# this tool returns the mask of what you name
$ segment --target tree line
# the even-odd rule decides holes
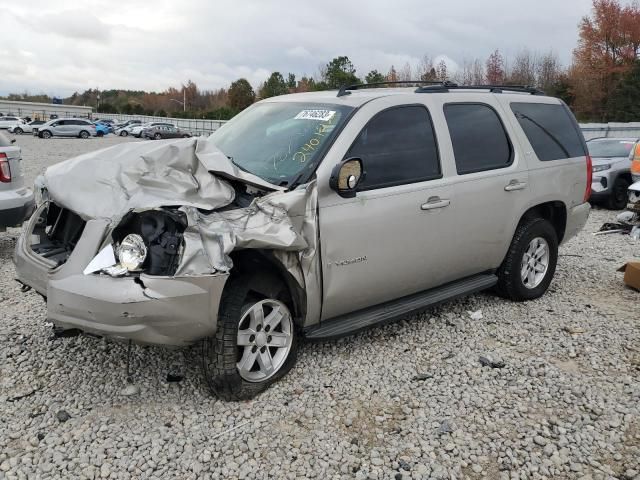
[[[555,51],[540,52],[524,48],[511,57],[506,57],[498,48],[485,58],[463,59],[456,71],[450,72],[445,61],[426,55],[415,65],[390,66],[387,71],[371,70],[362,76],[347,56],[339,56],[320,66],[316,75],[298,77],[293,73],[272,72],[255,90],[247,79],[241,78],[231,83],[229,87],[215,90],[202,90],[191,80],[179,88],[170,88],[163,92],[90,89],[63,99],[63,103],[75,105],[96,105],[99,112],[216,119],[228,119],[260,99],[291,93],[336,89],[343,85],[406,81],[450,81],[462,85],[521,85],[534,86],[565,101],[573,110],[580,121],[640,121],[640,4],[621,4],[619,0],[593,0],[591,15],[584,16],[578,25],[579,41],[574,51],[571,65],[563,67]],[[45,95],[30,95],[26,94],[9,94],[8,100],[52,101]]]

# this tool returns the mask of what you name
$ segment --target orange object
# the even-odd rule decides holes
[[[640,142],[638,142],[635,146],[632,155],[630,155],[631,163],[631,172],[634,174],[640,175]]]

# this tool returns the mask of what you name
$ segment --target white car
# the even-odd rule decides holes
[[[8,130],[11,133],[19,135],[25,133],[33,133],[34,126],[44,125],[45,121],[39,120],[34,120],[28,123],[16,124],[9,127]]]
[[[141,127],[141,124],[135,123],[137,124],[131,124],[116,128],[115,133],[116,135],[123,136],[133,135],[133,130],[137,128]]]
[[[14,116],[1,116],[0,119],[0,129],[7,129],[13,126],[24,124],[24,120],[18,117]]]

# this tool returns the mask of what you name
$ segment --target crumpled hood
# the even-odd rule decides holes
[[[44,174],[44,184],[50,197],[59,205],[76,213],[84,219],[106,218],[117,221],[131,210],[176,206],[192,207],[207,210],[214,210],[230,204],[234,199],[235,191],[224,178],[233,178],[269,190],[283,190],[255,176],[239,169],[209,140],[202,138],[189,138],[180,140],[126,143],[82,155],[49,167]]]

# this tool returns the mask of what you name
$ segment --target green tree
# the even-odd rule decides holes
[[[282,75],[278,72],[273,72],[263,85],[260,91],[260,98],[267,98],[282,95],[288,93],[288,87]]]
[[[640,121],[640,60],[636,60],[631,70],[622,75],[619,82],[607,101],[606,112],[608,121],[623,122],[635,122]]]
[[[384,82],[385,80],[385,76],[376,70],[372,70],[365,76],[365,80],[367,84]]]
[[[288,89],[292,90],[292,91],[296,89],[297,84],[296,81],[296,77],[294,73],[289,73],[287,79],[287,85]]]
[[[255,93],[249,82],[245,79],[241,78],[232,83],[228,91],[228,106],[237,111],[241,111],[251,105],[255,100]]]
[[[343,85],[349,85],[359,83],[361,82],[355,74],[356,70],[354,66],[347,56],[339,56],[330,61],[323,70],[322,75],[324,81],[329,89],[336,89]]]

